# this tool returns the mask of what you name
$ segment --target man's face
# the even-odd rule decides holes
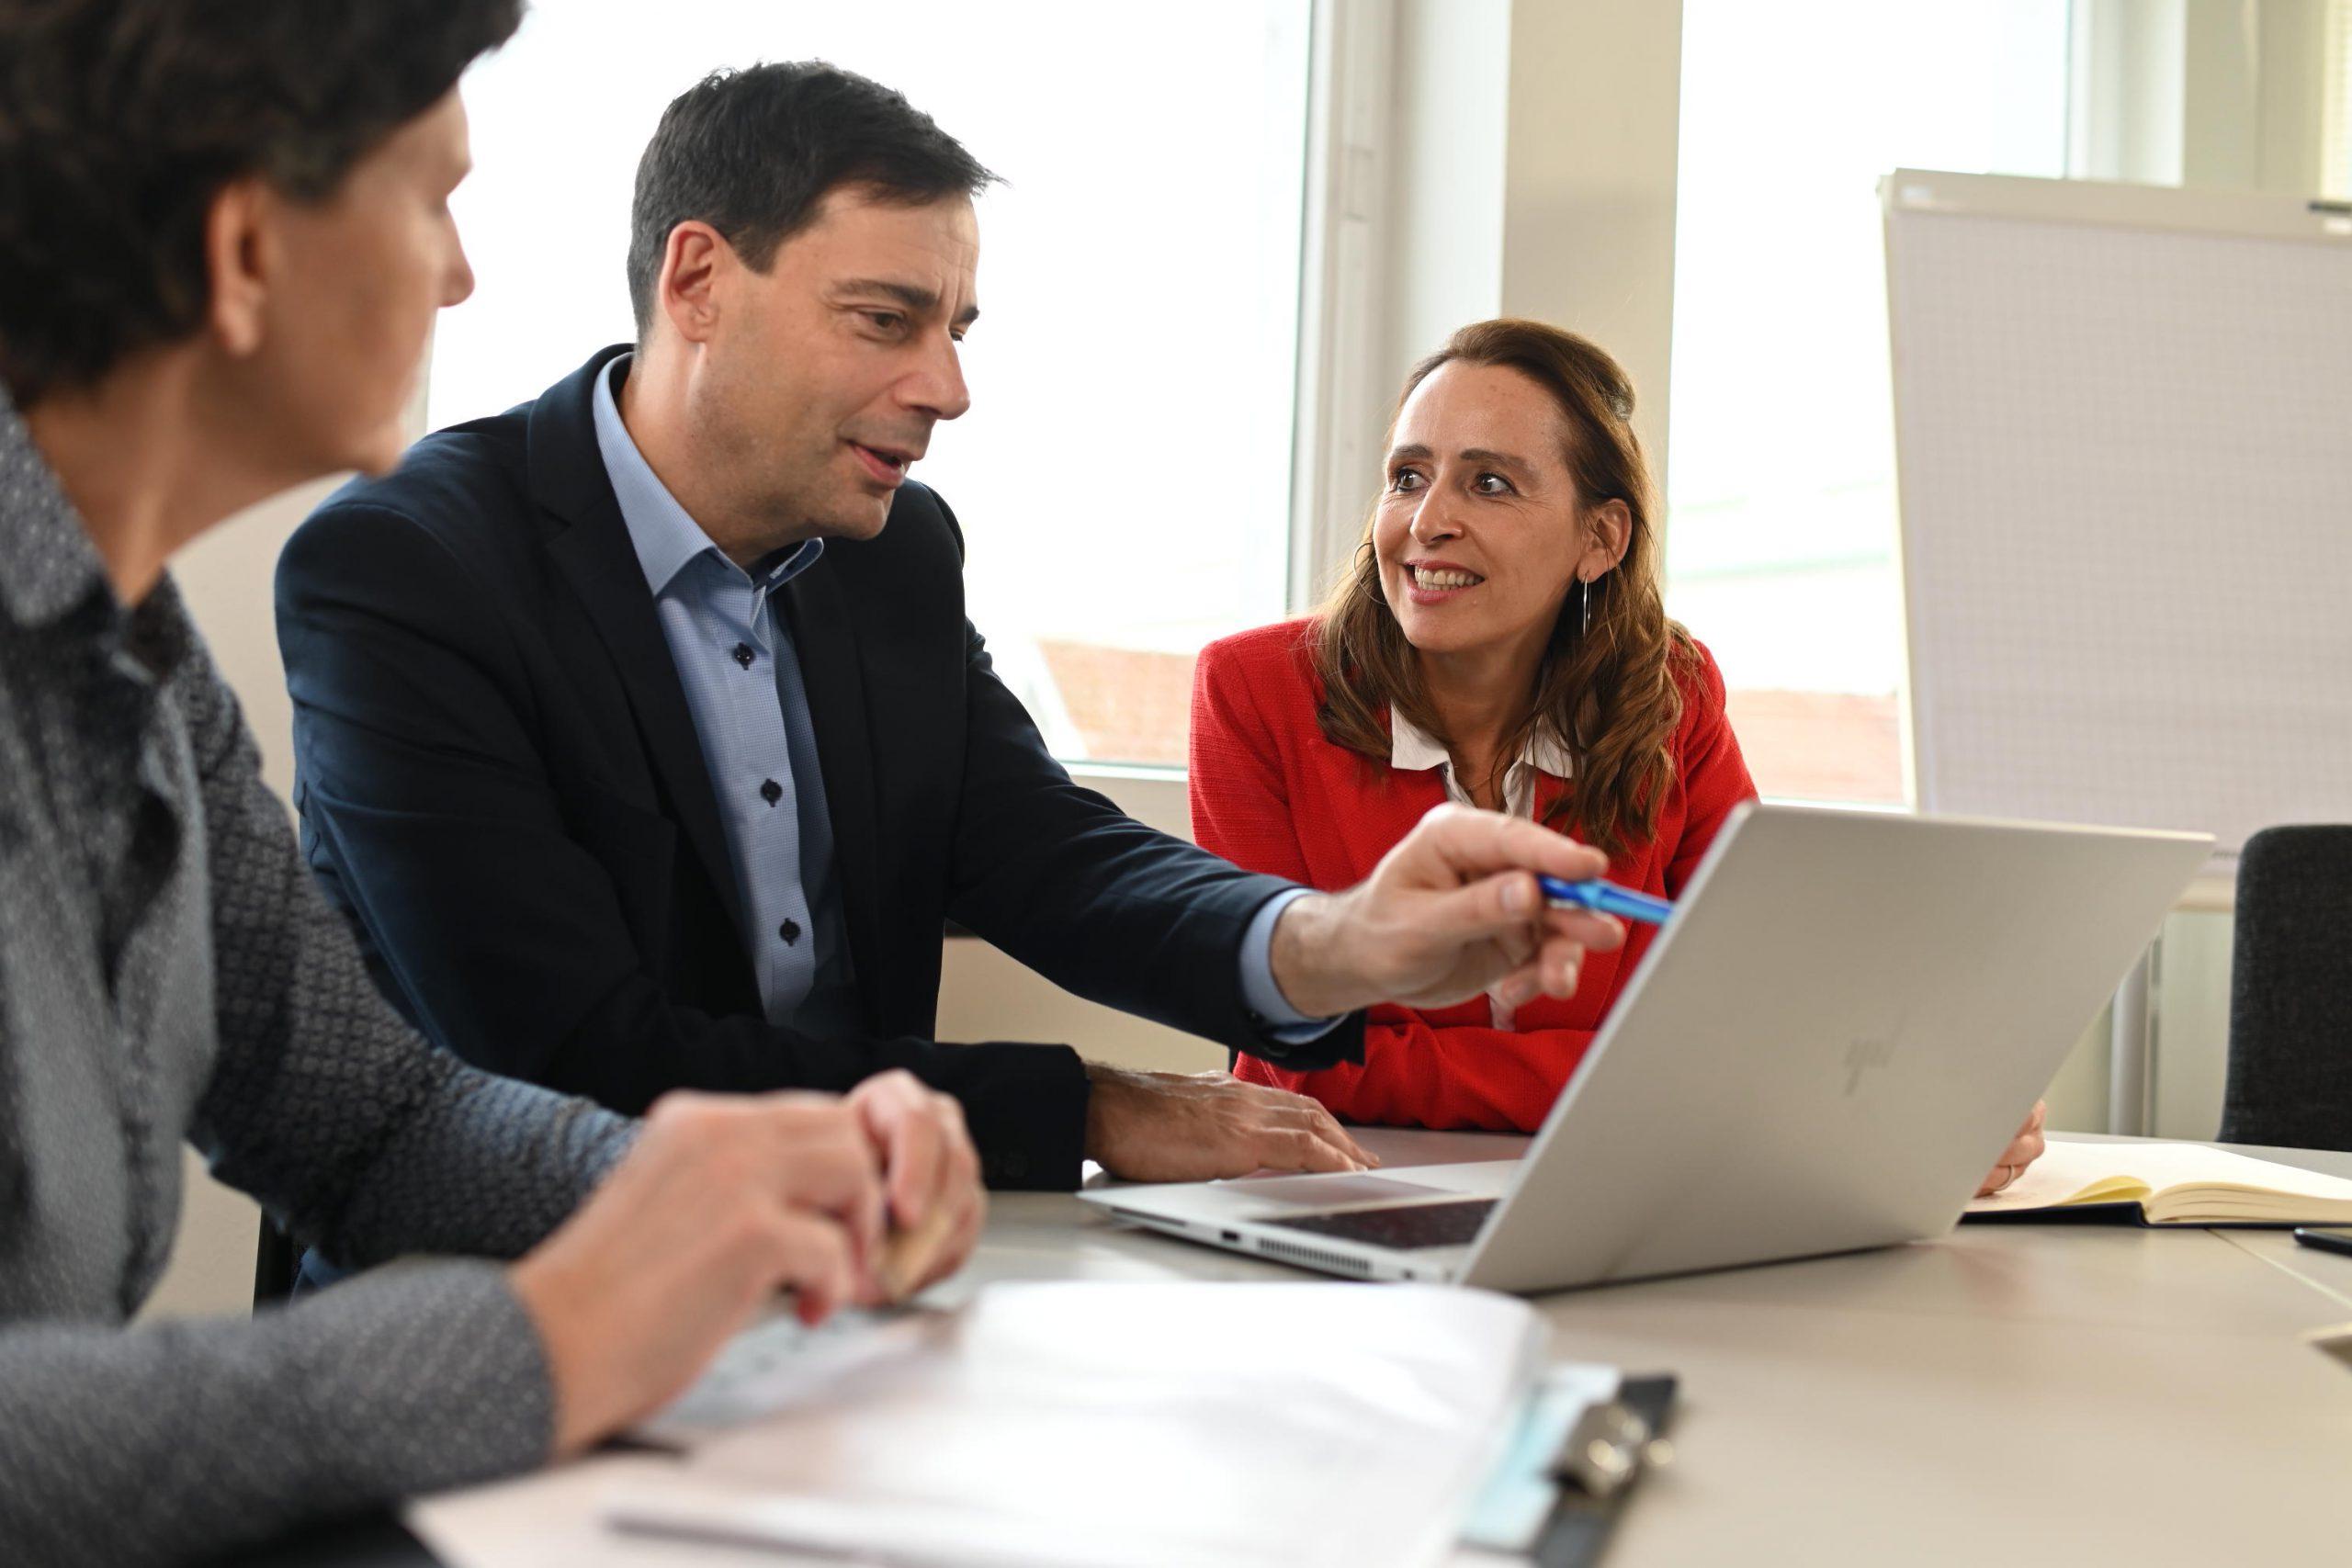
[[[825,196],[812,222],[780,245],[764,275],[731,260],[712,281],[717,317],[695,394],[695,417],[729,472],[722,485],[742,514],[778,543],[815,536],[868,539],[880,532],[909,466],[925,453],[935,423],[958,417],[970,406],[957,348],[976,316],[977,225],[972,203],[961,196],[919,206],[894,204],[858,187],[840,187]]]
[[[447,202],[469,166],[466,117],[454,88],[427,111],[404,125],[351,168],[339,187],[321,203],[280,203],[266,241],[277,249],[259,352],[236,371],[254,403],[254,424],[271,433],[272,457],[296,477],[355,468],[376,473],[390,467],[407,444],[402,415],[412,397],[435,314],[470,294],[474,284]]]

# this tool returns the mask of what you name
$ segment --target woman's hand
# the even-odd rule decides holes
[[[2046,1117],[2046,1101],[2038,1100],[2016,1137],[1980,1187],[1975,1196],[1988,1196],[2010,1187],[2031,1163],[2047,1150],[2043,1132]]]

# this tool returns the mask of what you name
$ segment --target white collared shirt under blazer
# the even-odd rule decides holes
[[[1519,756],[1504,773],[1501,809],[1510,816],[1532,817],[1541,774],[1563,783],[1573,776],[1573,761],[1566,746],[1540,726],[1523,745]],[[1457,775],[1448,750],[1401,714],[1391,711],[1391,766],[1410,772],[1438,768],[1448,801],[1467,806],[1477,804]],[[1495,1029],[1516,1029],[1515,1011],[1490,991],[1487,996]]]

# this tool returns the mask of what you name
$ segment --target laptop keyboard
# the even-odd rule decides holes
[[[1267,1221],[1269,1224],[1399,1250],[1411,1250],[1468,1244],[1474,1240],[1498,1200],[1479,1199],[1356,1210]]]

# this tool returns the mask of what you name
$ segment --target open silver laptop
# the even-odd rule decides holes
[[[1752,806],[1729,820],[1522,1160],[1102,1190],[1080,1194],[1119,1218],[1199,1241],[1355,1278],[1448,1280],[1524,1292],[1865,1248],[1944,1234],[2210,851],[2210,837]]]

